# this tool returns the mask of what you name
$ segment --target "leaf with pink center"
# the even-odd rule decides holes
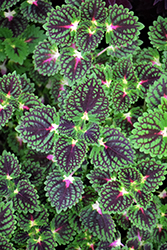
[[[94,145],[90,154],[91,162],[97,167],[101,167],[106,170],[110,170],[112,171],[117,169],[124,164],[134,163],[133,162],[133,151],[128,140],[124,137],[124,135],[114,128],[103,128],[101,132],[101,135],[99,141],[98,139],[99,144],[98,145]]]
[[[59,64],[58,63],[60,54],[59,54],[57,46],[54,43],[54,45],[49,42],[45,40],[44,42],[40,42],[35,48],[33,57],[34,61],[35,70],[38,70],[39,73],[43,75],[49,75],[47,76],[54,75],[57,73],[57,72]]]
[[[63,75],[71,81],[75,81],[82,77],[86,74],[88,70],[91,66],[91,55],[89,55],[86,53],[83,54],[75,48],[75,46],[73,47],[66,47],[62,49],[61,54],[59,59],[60,69],[60,73]]]
[[[85,228],[85,229],[89,229],[90,232],[94,234],[93,235],[98,237],[99,239],[108,240],[113,239],[113,237],[115,230],[115,225],[113,220],[112,217],[108,214],[103,213],[99,205],[101,205],[97,202],[89,206],[87,206],[82,209],[80,215],[80,219],[83,224]]]
[[[55,151],[55,158],[57,163],[60,167],[62,169],[67,173],[68,173],[75,170],[75,169],[79,167],[79,166],[83,160],[86,153],[86,145],[83,140],[76,140],[69,138],[64,137],[60,137],[57,142],[56,144]]]
[[[163,114],[160,110],[150,110],[149,108],[148,112],[144,112],[142,117],[139,117],[137,122],[134,125],[135,129],[132,130],[132,135],[130,136],[131,142],[135,148],[139,148],[140,151],[146,153],[144,154],[149,154],[153,157],[157,156],[160,158],[167,155],[167,143],[166,136],[167,138],[166,132],[167,134],[166,129],[167,126],[166,121],[166,113]]]
[[[133,195],[134,198],[137,203],[138,204],[146,208],[150,203],[152,199],[152,194],[150,193],[144,193],[146,192],[141,189],[137,189],[136,187],[136,190],[132,191]]]
[[[49,37],[51,39],[57,44],[63,45],[61,44],[70,45],[75,41],[75,35],[78,24],[80,20],[80,14],[79,9],[75,7],[70,5],[64,5],[61,7],[56,5],[56,9],[52,9],[52,10],[46,20],[46,22],[43,27],[47,30],[47,34]]]
[[[120,47],[122,45],[129,43],[131,44],[133,41],[137,39],[140,33],[140,30],[144,28],[144,25],[139,22],[138,21],[138,17],[132,15],[135,13],[129,11],[128,9],[123,7],[123,5],[119,5],[115,4],[112,6],[110,5],[108,9],[109,9],[109,14],[107,18],[105,23],[106,27],[106,43],[112,43],[112,45]]]
[[[101,188],[100,199],[100,203],[103,209],[101,209],[105,212],[111,212],[113,213],[126,211],[125,210],[130,207],[133,201],[133,198],[130,192],[129,192],[123,187],[119,181],[111,181],[106,184]]]
[[[41,107],[37,107],[34,109],[30,109],[30,112],[25,114],[22,118],[19,124],[15,129],[20,135],[24,142],[28,143],[28,146],[38,151],[44,152],[48,152],[53,149],[54,144],[58,137],[58,133],[57,129],[59,124],[59,119],[58,115],[57,115],[54,107],[46,106],[47,107],[43,106]]]
[[[54,240],[53,237],[52,233],[47,231],[45,231],[40,234],[39,239],[37,239],[34,237],[28,239],[27,244],[27,248],[29,249],[36,250],[34,249],[43,250],[55,249],[55,248],[57,245]]]
[[[147,158],[147,159],[140,161],[136,166],[137,169],[142,173],[143,177],[143,179],[142,184],[143,182],[143,186],[142,188],[143,192],[148,193],[154,192],[161,184],[162,186],[164,179],[165,181],[165,176],[167,173],[167,165],[166,163],[162,163],[159,161],[152,159],[151,160]]]
[[[155,203],[151,201],[151,202],[147,207],[143,207],[139,205],[135,205],[129,208],[128,213],[127,215],[134,226],[139,227],[137,228],[151,231],[153,227],[154,227],[157,222],[157,209]]]
[[[46,19],[48,14],[51,10],[52,8],[51,4],[48,3],[41,0],[31,0],[29,1],[25,1],[21,4],[20,8],[22,13],[24,17],[31,21],[35,22],[44,23],[46,22]]]
[[[111,173],[110,175],[109,171],[104,171],[104,170],[100,168],[96,168],[96,169],[90,171],[90,173],[86,176],[89,180],[93,187],[96,191],[100,191],[104,184],[108,183],[107,182],[112,180]]]
[[[150,86],[152,86],[156,80],[157,81],[160,78],[163,73],[162,70],[158,69],[157,67],[152,65],[149,63],[144,62],[142,63],[138,63],[135,68],[135,71],[137,75],[138,79],[137,87],[136,87],[138,91],[140,96],[144,99],[146,96]]]
[[[11,180],[9,179],[17,178],[20,174],[20,168],[19,163],[17,157],[13,154],[4,150],[2,154],[2,156],[0,156],[0,179],[6,179]]]
[[[142,242],[151,240],[151,235],[152,235],[150,231],[145,229],[146,228],[141,229],[137,228],[139,227],[133,226],[130,228],[129,229],[127,233],[127,237],[129,238],[133,238],[137,236],[139,241]]]
[[[109,103],[104,91],[102,87],[93,77],[85,83],[81,84],[78,85],[80,86],[75,87],[73,92],[68,95],[65,105],[66,113],[68,118],[73,120],[74,121],[89,121],[97,123],[103,121],[108,114],[109,108]]]
[[[120,169],[119,175],[119,179],[123,184],[127,189],[131,188],[132,190],[135,189],[137,188],[135,187],[140,187],[140,183],[142,179],[142,176],[140,172],[137,167],[135,168],[130,166],[128,167],[124,167]]]
[[[114,124],[116,124],[116,126],[121,128],[121,131],[127,134],[127,136],[130,136],[131,134],[132,129],[134,128],[133,125],[134,123],[138,121],[138,117],[142,116],[143,111],[142,108],[138,107],[134,107],[131,109],[127,111],[129,112],[125,113],[120,113],[116,112],[114,115],[113,122],[114,120]]]
[[[73,238],[73,237],[76,233],[69,223],[69,216],[66,214],[59,214],[55,216],[50,223],[51,231],[52,231],[54,240],[60,245],[62,244],[65,245],[74,239]]]
[[[81,22],[81,24],[79,24],[79,26],[77,30],[76,37],[76,44],[80,50],[82,50],[85,52],[89,52],[95,49],[101,41],[103,37],[104,30],[100,29],[91,22],[86,21],[88,22]]]
[[[46,196],[50,198],[47,199],[51,202],[51,206],[56,208],[57,213],[59,213],[63,210],[66,210],[74,205],[80,201],[78,200],[82,197],[83,189],[83,184],[80,178],[78,177],[72,177],[71,175],[67,176],[63,175],[62,177],[61,171],[55,170],[54,171],[50,173],[45,182],[46,187],[45,185]]]

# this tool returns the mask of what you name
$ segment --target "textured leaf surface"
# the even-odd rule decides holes
[[[49,201],[51,202],[51,206],[56,208],[57,213],[59,213],[63,210],[67,210],[67,208],[71,208],[72,206],[78,202],[82,195],[83,191],[83,185],[81,179],[78,177],[74,177],[70,176],[66,177],[64,174],[63,178],[60,172],[61,171],[55,170],[51,173],[50,173],[45,182],[46,187],[44,188],[47,192],[47,196],[49,197]]]
[[[73,235],[75,235],[75,233],[74,229],[70,226],[69,222],[69,218],[67,214],[57,214],[52,220],[50,224],[52,233],[53,233],[54,240],[60,244],[60,245],[62,244],[64,245],[68,243],[73,239]]]
[[[115,231],[115,226],[114,222],[112,218],[109,214],[106,214],[102,213],[101,208],[100,210],[99,203],[97,202],[91,206],[92,207],[88,206],[82,209],[80,214],[80,218],[85,228],[90,230],[90,232],[91,232],[101,240],[101,239],[105,240],[105,239],[109,240],[113,238],[113,235]]]
[[[12,233],[14,233],[14,218],[13,214],[12,207],[11,203],[5,203],[1,201],[0,206],[0,234],[5,236],[9,236]]]
[[[44,41],[45,42],[40,42],[36,47],[34,51],[34,55],[33,56],[34,60],[34,64],[36,71],[37,69],[40,74],[51,76],[49,75],[53,75],[57,73],[58,66],[59,64],[57,63],[59,55],[58,49],[57,46],[51,44],[50,42]]]
[[[134,16],[133,17],[133,12],[129,12],[129,10],[128,9],[123,7],[123,5],[118,6],[117,4],[112,5],[114,6],[109,5],[109,15],[105,22],[106,26],[106,42],[108,43],[112,42],[110,43],[115,46],[115,45],[119,47],[119,46],[124,45],[128,43],[132,43],[132,41],[136,40],[140,32],[140,31],[144,26],[140,23],[138,22],[138,18]]]
[[[69,96],[66,102],[65,106],[67,117],[73,120],[77,121],[84,120],[88,120],[94,122],[100,122],[104,120],[108,113],[109,107],[108,109],[109,104],[108,99],[105,95],[105,93],[103,89],[96,80],[92,78],[85,83],[81,84],[75,88],[73,92]]]
[[[49,232],[44,232],[40,235],[39,239],[35,239],[35,236],[33,239],[33,237],[28,240],[27,248],[31,250],[31,249],[34,250],[38,249],[39,250],[50,250],[50,249],[54,250],[56,249],[55,247],[56,245],[53,239],[53,237],[51,233]]]
[[[0,104],[1,102],[0,107],[0,128],[6,124],[7,122],[11,117],[13,113],[14,109],[14,108],[8,101],[4,94],[3,95],[1,91],[0,94]]]
[[[28,143],[28,145],[34,149],[39,150],[42,152],[48,152],[52,149],[54,145],[54,141],[57,137],[57,131],[59,120],[57,115],[55,109],[48,106],[46,107],[38,107],[35,109],[31,109],[29,114],[24,115],[22,118],[19,125],[16,128],[16,132],[20,133],[20,137],[24,140],[23,141]]]
[[[150,31],[148,33],[150,41],[151,44],[159,50],[162,51],[162,50],[166,50],[167,46],[167,18],[164,18],[160,16],[158,16],[157,21],[154,21],[152,26],[149,27]]]
[[[65,43],[63,44],[70,45],[74,42],[74,38],[78,23],[79,23],[80,19],[79,12],[77,8],[73,6],[67,5],[63,5],[62,7],[58,6],[56,6],[56,11],[54,8],[50,13],[46,23],[44,26],[44,27],[47,31],[47,33],[51,39],[55,41],[55,43],[60,44]]]
[[[140,229],[151,230],[154,226],[157,220],[157,212],[156,205],[152,202],[146,207],[148,208],[145,208],[141,206],[137,205],[130,208],[128,212],[128,216],[132,223]]]
[[[43,23],[46,21],[47,14],[51,11],[52,7],[49,3],[39,0],[37,0],[33,2],[31,1],[25,1],[21,4],[20,8],[23,15],[25,17],[29,20],[32,21],[36,22]]]
[[[129,189],[131,187],[132,189],[135,188],[140,185],[140,184],[142,177],[142,176],[137,167],[136,168],[132,167],[124,167],[123,169],[122,167],[119,173],[119,179],[123,184],[125,187],[125,188]]]
[[[71,170],[73,170],[79,166],[84,157],[86,153],[86,145],[83,140],[79,140],[69,139],[64,137],[60,137],[62,138],[59,138],[56,144],[55,152],[55,156],[57,163],[60,167],[62,169],[67,173],[71,172]]]
[[[21,82],[19,76],[16,75],[16,72],[11,73],[13,74],[10,73],[6,75],[5,75],[1,78],[0,79],[0,90],[5,94],[7,94],[7,96],[6,96],[8,99],[12,97],[14,98],[18,98],[21,92]]]
[[[59,57],[60,63],[60,73],[70,80],[73,81],[77,80],[85,75],[88,70],[91,66],[91,55],[88,55],[86,52],[84,55],[75,48],[69,47],[65,47],[67,48],[63,48],[60,58]]]
[[[1,0],[0,5],[0,7],[1,11],[2,11],[10,7],[11,7],[16,4],[19,0],[9,0],[11,1],[7,0]]]
[[[121,183],[117,181],[111,181],[113,182],[109,182],[106,184],[104,186],[101,190],[100,197],[100,203],[103,207],[103,211],[106,212],[106,211],[115,213],[118,212],[122,212],[126,210],[132,203],[133,202],[133,198],[129,192],[125,190],[125,188],[121,186]]]
[[[91,125],[90,123],[84,131],[83,130],[84,134],[80,136],[82,137],[80,138],[84,138],[86,142],[86,143],[90,144],[95,143],[97,143],[97,141],[99,137],[100,133],[98,124],[94,123],[91,123]]]
[[[0,235],[0,240],[1,250],[15,250],[15,249],[11,243],[9,243],[7,239],[5,238],[7,237],[1,236]]]
[[[12,60],[16,63],[18,63],[22,65],[24,60],[25,60],[28,54],[28,47],[26,43],[22,40],[19,38],[6,38],[4,42],[6,55]]]
[[[148,108],[152,109],[157,108],[159,107],[157,106],[161,104],[161,97],[163,97],[167,99],[167,76],[163,75],[156,81],[155,81],[153,85],[151,86],[150,87],[147,94],[146,100]]]
[[[126,164],[133,163],[133,151],[128,140],[116,129],[112,128],[103,128],[102,132],[101,133],[101,137],[99,141],[100,146],[94,146],[89,157],[92,158],[92,163],[97,167],[101,167],[104,169],[108,169],[112,171],[114,170],[112,169],[116,169],[123,164]]]
[[[143,113],[143,117],[139,117],[139,121],[134,124],[135,129],[132,130],[133,135],[130,137],[133,144],[135,148],[139,148],[140,151],[146,153],[144,154],[149,154],[153,157],[158,156],[160,159],[163,155],[166,156],[167,154],[167,145],[165,139],[166,138],[164,118],[163,114],[159,111],[153,111],[149,110],[149,113]]]
[[[139,63],[135,68],[136,74],[137,72],[138,81],[137,88],[141,97],[141,98],[145,98],[148,90],[150,86],[152,86],[154,82],[155,81],[159,79],[163,72],[155,66],[150,65],[150,63],[145,63],[145,62],[143,63]]]
[[[88,1],[82,2],[81,9],[81,21],[89,21],[87,20],[97,23],[97,25],[102,24],[105,22],[106,16],[106,10],[104,6],[106,4],[100,0],[90,0],[92,1]]]
[[[17,214],[17,219],[21,228],[25,231],[29,231],[33,226],[40,226],[47,225],[48,220],[46,211],[42,205],[41,208],[40,206],[41,211],[35,211],[34,213],[30,213],[24,214],[26,213],[22,214],[24,213]]]
[[[12,200],[13,202],[13,207],[19,212],[23,211],[26,212],[33,212],[34,210],[34,209],[38,208],[38,202],[37,198],[38,198],[36,189],[28,182],[24,180],[20,180],[17,185],[16,188],[13,193],[12,196],[14,196]]]
[[[146,159],[147,160],[143,160],[137,164],[136,168],[142,173],[143,177],[144,181],[143,179],[144,184],[142,188],[142,190],[146,193],[150,193],[154,191],[161,185],[163,184],[163,180],[165,179],[165,175],[167,174],[166,168],[167,170],[167,165],[158,161]]]
[[[94,25],[90,22],[85,22],[80,24],[77,30],[76,37],[76,44],[79,48],[79,49],[84,51],[85,52],[89,52],[95,49],[101,41],[102,40],[104,31],[99,29],[98,28],[98,27]]]
[[[9,180],[15,178],[19,176],[20,172],[20,168],[19,163],[17,158],[14,154],[10,154],[12,153],[6,151],[5,149],[2,154],[2,156],[0,156],[0,179],[6,179],[4,178],[5,176],[7,180],[8,178]]]

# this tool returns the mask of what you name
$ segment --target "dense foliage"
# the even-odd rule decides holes
[[[143,25],[131,9],[131,1],[122,1],[82,0],[66,0],[62,6],[53,7],[51,2],[43,0],[1,0],[0,5],[0,68],[1,72],[0,85],[0,239],[0,250],[52,250],[57,249],[94,250],[127,249],[148,250],[155,249],[162,250],[167,249],[167,189],[166,185],[167,163],[167,19],[164,15],[165,11],[149,26],[148,38],[151,45],[147,48],[141,48],[143,42],[139,38]],[[160,1],[154,1],[154,6]]]

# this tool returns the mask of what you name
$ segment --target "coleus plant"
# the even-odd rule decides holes
[[[165,204],[167,193],[165,182],[167,170],[167,18],[159,16],[149,28],[148,34],[152,47],[140,49],[142,42],[139,38],[140,30],[144,28],[132,11],[122,5],[115,3],[105,6],[105,0],[65,0],[64,5],[53,8],[51,2],[38,0],[37,1],[1,0],[0,5],[0,67],[2,76],[0,80],[0,133],[1,137],[0,176],[0,250],[24,249],[29,250],[53,250],[63,246],[67,250],[74,249],[91,250],[116,249],[167,249],[167,205]],[[102,40],[105,40],[105,47],[101,49]]]

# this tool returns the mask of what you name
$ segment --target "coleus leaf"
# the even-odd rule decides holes
[[[80,178],[78,177],[72,177],[72,175],[67,176],[65,175],[62,176],[61,172],[57,170],[54,170],[54,171],[50,173],[45,182],[45,187],[46,195],[51,203],[51,206],[56,208],[57,213],[59,213],[63,210],[67,210],[67,208],[71,208],[73,205],[77,203],[82,196],[83,190],[83,184]]]
[[[101,189],[100,196],[99,200],[103,207],[102,206],[104,212],[106,212],[106,211],[110,213],[111,212],[115,213],[118,212],[122,212],[126,210],[126,209],[130,207],[133,201],[133,197],[132,197],[130,192],[129,192],[122,186],[120,182],[116,180],[117,181],[112,181],[105,184],[104,185]]]
[[[85,52],[89,52],[95,49],[101,41],[103,37],[104,30],[99,29],[98,27],[90,22],[86,21],[88,22],[81,22],[78,27],[77,29],[76,38],[76,45],[79,49],[84,51]]]
[[[127,215],[132,223],[133,224],[140,229],[151,230],[154,226],[157,220],[157,209],[155,203],[151,201],[151,202],[146,208],[139,205],[138,204],[130,207]]]
[[[159,250],[166,250],[167,248],[167,243],[163,243],[165,244],[161,244],[158,249]]]
[[[127,231],[128,227],[129,229],[131,224],[129,219],[127,215],[127,211],[125,211],[125,212],[114,215],[116,216],[118,225],[124,229],[125,231],[126,229]]]
[[[90,55],[86,53],[83,54],[75,48],[76,47],[72,45],[72,47],[66,47],[62,49],[61,54],[59,59],[60,69],[60,73],[63,75],[71,81],[75,81],[84,76],[88,70],[91,66],[91,55]]]
[[[19,225],[24,231],[28,231],[34,226],[40,226],[47,225],[48,221],[48,215],[46,211],[46,210],[43,205],[39,208],[41,208],[41,211],[36,211],[32,213],[22,214],[24,213],[17,214],[17,218]]]
[[[106,16],[107,11],[106,13],[105,3],[100,0],[90,0],[92,1],[87,1],[83,2],[82,0],[81,11],[81,22],[86,21],[90,21],[98,26],[101,24],[104,24],[107,14]]]
[[[1,0],[0,7],[1,11],[2,11],[11,7],[17,3],[18,2],[20,1],[18,0]]]
[[[142,43],[142,41],[138,39],[134,41],[131,42],[133,43],[128,43],[128,42],[124,45],[119,46],[121,47],[111,45],[107,47],[107,55],[111,55],[113,57],[120,58],[124,57],[128,57],[130,53],[131,54],[135,54],[136,52],[139,48],[139,47]]]
[[[22,13],[24,17],[31,21],[36,22],[43,23],[45,22],[47,17],[47,13],[49,13],[51,11],[52,7],[49,3],[39,0],[34,1],[32,0],[28,1],[24,1],[21,5],[20,8]]]
[[[108,169],[112,171],[116,169],[120,166],[124,164],[134,163],[133,162],[133,151],[128,140],[119,132],[119,130],[112,128],[104,128],[102,129],[100,139],[98,140],[99,144],[99,145],[95,146],[94,145],[90,154],[91,162],[97,167],[101,167],[106,170],[108,170]]]
[[[139,249],[140,245],[140,242],[139,242],[137,237],[136,237],[132,239],[128,239],[126,242],[127,245],[129,249]]]
[[[34,238],[29,238],[27,242],[27,248],[31,250],[36,250],[34,249],[43,250],[48,250],[52,249],[55,250],[55,246],[58,245],[54,242],[52,234],[49,232],[43,232],[39,237],[37,240],[34,236]]]
[[[153,240],[155,244],[158,242],[165,243],[167,238],[167,230],[164,228],[163,227],[161,224],[157,224],[156,228],[153,229]]]
[[[149,29],[150,31],[148,33],[150,41],[150,43],[160,51],[165,50],[166,50],[167,46],[167,23],[166,25],[167,18],[164,18],[160,16],[158,16],[157,21],[155,21],[153,22],[153,26],[150,26]]]
[[[127,233],[127,237],[129,238],[133,238],[137,236],[139,241],[142,242],[151,240],[151,232],[148,230],[147,230],[144,228],[141,229],[135,226],[133,226],[130,228],[129,229]]]
[[[112,179],[111,175],[109,171],[110,170],[106,171],[100,168],[96,168],[96,169],[90,171],[90,173],[85,176],[90,180],[90,184],[91,183],[93,188],[97,191],[100,191],[103,185],[107,183],[107,182],[112,180]]]
[[[9,193],[8,184],[7,186],[7,181],[3,179],[0,181],[0,198],[8,195]]]
[[[24,180],[19,180],[16,186],[16,188],[12,193],[11,191],[10,197],[12,198],[14,210],[16,208],[19,213],[23,211],[26,213],[29,211],[30,213],[34,212],[35,209],[39,209],[38,206],[39,200],[38,202],[38,197],[37,192],[33,185],[31,185],[28,181]]]
[[[27,20],[23,16],[22,14],[16,12],[15,10],[12,11],[11,12],[9,8],[8,12],[4,12],[5,19],[4,17],[0,17],[0,21],[1,27],[5,27],[11,30],[13,34],[13,37],[18,37],[26,28],[28,24]]]
[[[70,121],[66,119],[62,116],[60,119],[59,128],[59,133],[62,135],[66,135],[68,137],[74,138],[76,136],[75,123],[72,121]]]
[[[135,129],[132,130],[132,134],[130,137],[132,143],[135,148],[139,148],[140,151],[146,153],[144,154],[149,154],[153,157],[157,156],[160,158],[167,155],[166,131],[166,113],[163,114],[161,111],[157,110],[153,111],[149,109],[148,112],[143,112],[143,117],[139,117],[138,120],[139,121],[134,124]]]
[[[65,3],[68,4],[69,4],[78,8],[80,8],[81,4],[84,0],[65,0]]]
[[[114,222],[112,218],[109,214],[104,214],[101,209],[98,202],[96,200],[96,203],[91,205],[92,206],[87,206],[81,209],[80,218],[85,228],[86,229],[90,229],[88,230],[100,239],[106,240],[108,240],[112,239],[115,231],[115,226]]]
[[[43,27],[47,30],[47,35],[48,35],[50,39],[54,40],[54,42],[61,45],[61,44],[70,45],[74,42],[75,33],[76,33],[77,26],[80,20],[80,13],[76,7],[74,6],[66,5],[61,6],[63,7],[57,6],[56,5],[56,10],[54,9],[50,12],[49,16],[46,20],[46,22]]]
[[[83,140],[76,140],[69,138],[64,137],[60,137],[57,142],[56,144],[55,151],[55,156],[56,162],[60,167],[62,169],[67,173],[71,172],[72,169],[74,171],[80,165],[83,160],[86,153],[86,149],[87,149],[86,145]]]
[[[1,235],[0,236],[0,240],[1,250],[16,250],[13,246],[13,244],[9,242],[7,238]],[[5,2],[6,4],[6,1]]]
[[[142,180],[143,185],[142,188],[143,192],[148,193],[150,193],[154,191],[161,185],[163,184],[163,180],[165,179],[165,175],[167,174],[166,168],[167,170],[167,165],[156,160],[152,159],[151,160],[147,158],[147,159],[140,161],[136,166],[136,168],[140,171],[143,176],[143,182]]]
[[[2,92],[0,92],[0,104],[1,102],[0,107],[0,128],[4,126],[12,116],[13,112],[14,112],[14,108],[10,103],[9,101],[8,103],[8,100]]]
[[[19,163],[17,157],[13,154],[4,150],[2,154],[2,156],[0,156],[0,179],[7,179],[9,180],[18,177],[20,174],[20,168]]]
[[[158,107],[158,105],[161,104],[161,97],[167,98],[167,77],[164,73],[157,81],[156,80],[152,86],[151,85],[147,93],[146,102],[149,109],[159,108]]]
[[[133,12],[129,12],[129,10],[128,9],[123,7],[123,5],[117,6],[119,5],[115,4],[112,6],[110,5],[108,9],[109,13],[105,23],[106,27],[106,43],[111,43],[112,45],[120,47],[122,45],[124,45],[128,43],[132,43],[132,41],[136,40],[139,34],[140,34],[140,30],[144,28],[144,25],[138,22],[138,17],[134,16],[133,17]]]
[[[15,70],[13,73],[8,73],[10,74],[5,75],[1,78],[0,79],[0,91],[1,91],[5,94],[8,99],[12,98],[17,99],[21,93],[21,84],[20,77],[17,75],[16,74]]]
[[[14,233],[15,223],[15,222],[12,209],[12,204],[11,202],[5,203],[1,201],[0,206],[0,234],[4,236],[8,236],[13,233]]]
[[[134,195],[134,199],[137,203],[138,204],[146,208],[150,203],[152,199],[152,194],[150,193],[144,193],[146,192],[141,189],[137,189],[136,187],[136,190],[132,191],[133,195]]]
[[[60,54],[59,54],[57,46],[55,44],[53,45],[49,42],[45,40],[44,42],[39,42],[39,43],[35,48],[33,56],[34,62],[33,60],[35,69],[36,71],[37,69],[40,74],[51,76],[49,75],[55,75],[56,72],[57,74],[58,66],[59,66],[58,62]]]
[[[131,109],[126,113],[117,113],[117,111],[114,115],[114,119],[113,117],[114,124],[118,127],[120,127],[122,132],[126,133],[128,137],[130,135],[133,128],[133,124],[138,121],[138,117],[142,116],[143,112],[143,110],[139,107],[134,107]]]
[[[53,234],[53,237],[56,242],[58,242],[59,245],[63,244],[64,245],[68,243],[73,240],[73,237],[76,233],[72,227],[70,226],[69,221],[69,216],[66,214],[59,214],[55,216],[50,223],[50,227]]]
[[[97,143],[98,138],[99,138],[100,133],[99,129],[100,131],[98,124],[94,123],[91,123],[87,125],[83,132],[85,132],[81,135],[81,139],[83,139],[84,138],[87,144],[92,144]]]
[[[15,234],[12,238],[12,241],[20,246],[21,244],[21,246],[25,246],[27,243],[27,241],[30,237],[29,233],[24,231],[19,228],[20,229],[15,230]]]
[[[48,37],[44,34],[44,31],[34,25],[29,25],[25,31],[21,34],[21,37],[28,46],[29,53],[32,53],[34,50],[36,45],[41,41],[42,41]]]
[[[137,62],[144,62],[144,61],[148,63],[150,62],[153,66],[154,65],[158,67],[161,67],[160,58],[160,56],[158,50],[150,47],[149,48],[145,48],[141,50],[138,56]]]
[[[31,82],[29,78],[27,78],[27,76],[25,73],[21,75],[20,74],[19,78],[21,81],[21,88],[22,92],[23,92],[27,93],[26,92],[30,94],[34,92],[35,90],[34,86],[35,84]]]
[[[82,120],[95,122],[98,123],[104,120],[107,115],[109,110],[108,106],[109,106],[108,98],[105,95],[105,93],[103,89],[97,81],[93,78],[91,78],[91,79],[84,83],[79,85],[80,86],[75,87],[74,91],[72,91],[72,94],[70,93],[66,101],[65,105],[66,113],[68,118],[73,120],[74,121],[82,121]]]
[[[54,108],[55,107],[45,106],[41,107],[37,107],[36,109],[30,109],[30,113],[26,114],[22,118],[18,126],[15,128],[18,133],[20,133],[20,137],[24,140],[23,141],[28,143],[28,146],[34,149],[38,150],[42,152],[48,152],[53,149],[54,144],[58,137],[58,132],[57,130],[59,122],[59,119]]]
[[[19,38],[7,38],[3,43],[5,46],[5,52],[8,57],[12,60],[17,63],[18,62],[19,64],[23,64],[23,62],[26,58],[28,54],[28,47],[26,43],[22,40]]]
[[[92,204],[96,202],[98,197],[98,193],[96,192],[92,186],[85,186],[84,189],[84,195],[82,197],[82,201],[84,206],[87,206]]]
[[[144,63],[140,63],[135,67],[135,71],[136,73],[138,78],[138,82],[137,87],[139,94],[142,97],[140,98],[145,98],[148,90],[151,85],[153,85],[154,81],[158,80],[162,74],[163,72],[155,66],[150,65],[150,63],[148,63],[142,62]]]

